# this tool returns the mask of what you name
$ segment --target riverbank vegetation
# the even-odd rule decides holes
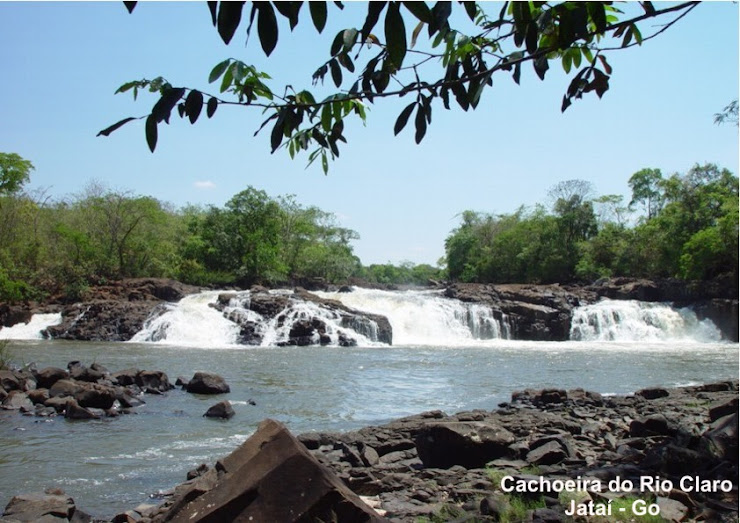
[[[508,282],[541,283],[589,281],[606,276],[622,276],[656,278],[672,277],[701,280],[725,276],[737,283],[738,253],[738,178],[727,170],[712,164],[696,165],[685,173],[675,173],[665,178],[659,169],[644,169],[629,177],[632,199],[628,203],[619,195],[596,196],[590,183],[578,179],[562,182],[551,189],[549,206],[541,204],[532,208],[522,207],[510,214],[494,214],[466,211],[461,214],[462,222],[445,241],[448,277],[458,281],[503,283]]]
[[[179,209],[155,198],[111,189],[93,181],[81,192],[56,200],[39,191],[25,191],[33,165],[16,154],[2,154],[0,174],[0,301],[43,300],[56,297],[78,301],[89,286],[125,277],[167,277],[202,286],[248,286],[255,283],[304,285],[316,281],[378,285],[424,285],[430,280],[450,279],[467,282],[505,282],[536,283],[591,281],[602,276],[675,277],[700,280],[728,276],[737,281],[738,253],[738,177],[712,164],[694,166],[688,172],[664,177],[658,169],[643,169],[628,179],[633,198],[627,203],[618,195],[595,196],[591,184],[581,180],[564,181],[551,188],[549,206],[521,207],[510,215],[464,211],[461,224],[446,238],[444,268],[412,263],[363,265],[353,251],[352,241],[359,237],[355,231],[342,227],[333,213],[299,203],[294,196],[273,197],[252,186],[233,196],[224,206],[186,206]]]

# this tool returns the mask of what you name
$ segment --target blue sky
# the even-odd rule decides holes
[[[252,137],[263,116],[254,110],[220,108],[212,120],[203,119],[194,126],[176,118],[161,131],[156,154],[150,154],[144,139],[143,123],[132,123],[107,138],[95,136],[99,130],[126,116],[146,114],[156,99],[142,95],[136,104],[129,95],[112,95],[119,85],[130,80],[164,75],[172,84],[206,88],[209,69],[226,57],[236,57],[271,73],[277,85],[288,82],[297,88],[310,87],[310,75],[328,56],[328,47],[337,29],[363,24],[365,5],[349,3],[343,13],[331,8],[325,34],[318,36],[305,15],[292,35],[281,17],[281,38],[275,53],[267,60],[254,37],[245,48],[242,27],[230,46],[224,46],[212,26],[205,3],[140,3],[130,16],[121,3],[0,3],[0,63],[4,75],[0,87],[0,151],[17,153],[35,163],[30,189],[44,188],[53,198],[79,192],[93,179],[115,188],[153,196],[179,206],[188,203],[221,205],[250,184],[273,195],[295,194],[299,202],[336,213],[342,225],[360,232],[354,248],[364,263],[402,262],[435,263],[444,252],[443,242],[464,209],[498,213],[512,212],[521,204],[547,203],[547,189],[559,181],[577,178],[592,181],[598,194],[628,194],[628,176],[644,167],[660,167],[665,174],[687,171],[694,163],[713,162],[738,174],[738,135],[736,127],[713,125],[713,115],[738,96],[738,4],[704,3],[668,31],[640,47],[613,53],[608,58],[615,71],[602,101],[593,96],[577,102],[561,115],[560,102],[570,78],[553,66],[542,83],[531,70],[524,70],[520,87],[505,76],[496,78],[475,112],[448,111],[435,107],[433,123],[421,145],[415,145],[411,126],[397,138],[392,135],[395,117],[410,100],[387,100],[372,106],[367,126],[351,125],[346,133],[349,143],[325,177],[319,168],[305,169],[305,156],[291,161],[286,152],[269,153],[269,132]],[[649,21],[640,27],[646,36],[656,21]],[[490,12],[497,13],[499,6],[491,3]]]

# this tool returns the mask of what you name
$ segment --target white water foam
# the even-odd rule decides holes
[[[208,291],[187,296],[175,304],[169,304],[166,312],[147,321],[142,330],[132,337],[131,342],[156,342],[182,346],[201,347],[217,347],[232,346],[236,344],[239,328],[236,324],[226,319],[221,312],[209,306],[210,303],[215,303],[219,294],[225,291]]]
[[[439,291],[389,291],[355,288],[349,293],[341,293],[315,292],[319,296],[337,300],[348,306],[358,310],[386,316],[390,322],[393,330],[393,345],[465,345],[478,340],[507,339],[511,338],[511,329],[506,316],[502,314],[499,320],[491,308],[480,304],[471,304],[442,297]]]
[[[10,327],[6,327],[0,328],[0,339],[21,340],[28,340],[45,339],[41,332],[48,327],[61,323],[62,319],[61,313],[51,313],[47,314],[34,314],[28,323],[19,323]]]
[[[243,292],[232,298],[222,313],[209,305],[217,302],[218,295],[230,291],[208,291],[186,297],[176,304],[169,304],[167,311],[148,320],[142,329],[129,341],[134,342],[154,342],[163,344],[194,347],[244,347],[239,342],[240,327],[235,321],[254,322],[256,334],[262,337],[261,346],[275,346],[288,341],[291,329],[296,322],[318,319],[324,323],[329,345],[339,345],[340,334],[354,339],[362,346],[377,345],[377,326],[371,321],[351,327],[343,324],[340,314],[313,303],[292,299],[286,308],[269,320],[249,309],[250,296],[248,292]],[[291,291],[278,290],[271,293],[291,296]],[[312,342],[316,345],[320,344],[319,334],[315,333]]]
[[[574,311],[570,336],[572,340],[585,341],[642,341],[677,341],[719,342],[722,338],[721,331],[709,320],[699,320],[694,312],[688,308],[676,309],[667,304],[643,302],[631,300],[606,300],[580,307]]]

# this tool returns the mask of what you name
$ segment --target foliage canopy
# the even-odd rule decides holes
[[[639,11],[627,14],[610,2],[505,2],[497,13],[486,12],[487,5],[474,2],[369,2],[364,20],[336,33],[329,50],[329,59],[319,63],[311,79],[314,88],[270,87],[268,74],[241,60],[229,57],[214,66],[207,78],[219,92],[208,92],[171,83],[163,77],[126,82],[116,93],[148,91],[158,96],[148,115],[127,117],[99,132],[105,137],[135,119],[145,119],[145,139],[153,153],[158,141],[161,124],[169,124],[174,112],[194,125],[204,112],[210,119],[221,106],[253,107],[267,114],[255,134],[270,127],[270,150],[286,149],[291,157],[307,151],[309,165],[319,159],[325,174],[330,160],[340,155],[339,142],[346,142],[344,121],[351,117],[366,121],[368,105],[382,98],[410,96],[412,100],[399,114],[393,127],[395,135],[401,132],[413,117],[416,143],[422,141],[432,120],[433,108],[442,105],[446,110],[457,104],[464,112],[476,108],[495,76],[508,75],[518,84],[524,67],[531,66],[542,81],[552,63],[559,63],[567,74],[574,74],[562,98],[562,111],[590,92],[601,98],[608,89],[612,70],[606,56],[614,51],[635,46],[662,33],[697,6],[698,2],[685,2],[664,7],[648,1],[639,3]],[[319,34],[325,29],[330,10],[326,2],[294,2],[207,2],[211,21],[226,45],[245,24],[247,37],[255,28],[263,52],[269,57],[284,36],[286,23],[291,31],[308,17]],[[650,19],[662,19],[661,27],[644,36],[637,24]],[[452,26],[463,21],[454,13],[461,10],[470,23],[469,31]],[[318,85],[330,80],[336,90],[327,94]],[[131,13],[137,2],[124,2]],[[344,8],[342,2],[334,2],[336,8]],[[301,78],[291,84],[300,86]]]

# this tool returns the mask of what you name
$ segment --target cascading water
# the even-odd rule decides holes
[[[61,323],[62,319],[61,313],[50,313],[48,314],[34,314],[28,323],[19,323],[10,327],[0,328],[0,339],[24,340],[43,339],[44,337],[42,333],[46,328]]]
[[[571,325],[570,339],[580,341],[689,341],[712,342],[722,340],[722,335],[715,325],[709,320],[700,321],[692,310],[688,308],[676,309],[667,304],[642,302],[631,300],[604,300],[597,303],[577,308],[574,312]]]
[[[243,328],[248,325],[251,340],[257,340],[259,346],[274,346],[287,344],[301,334],[296,334],[297,325],[311,332],[302,342],[319,345],[339,345],[351,338],[361,345],[374,345],[377,338],[377,325],[370,320],[356,318],[348,319],[337,312],[322,307],[315,303],[291,299],[292,292],[277,290],[269,293],[277,296],[282,295],[288,298],[288,305],[272,318],[267,318],[250,309],[251,296],[249,292],[236,293],[220,311],[213,306],[226,291],[209,291],[185,297],[178,304],[168,304],[165,313],[156,314],[145,323],[144,328],[132,338],[131,342],[156,342],[174,345],[202,347],[223,347],[256,343],[243,341]]]
[[[237,324],[225,318],[223,314],[208,305],[216,301],[221,291],[208,291],[187,296],[177,303],[167,305],[167,310],[162,314],[149,319],[145,324],[143,329],[134,336],[130,341],[135,342],[159,342],[178,345],[208,347],[213,346],[228,346],[236,343],[239,328]]]
[[[388,291],[358,288],[349,293],[327,292],[315,292],[322,297],[337,300],[354,309],[382,315],[387,317],[393,329],[394,345],[457,345],[468,344],[473,340],[507,339],[511,338],[511,327],[505,314],[499,312],[497,316],[491,308],[480,304],[472,304],[445,298],[437,291]]]

